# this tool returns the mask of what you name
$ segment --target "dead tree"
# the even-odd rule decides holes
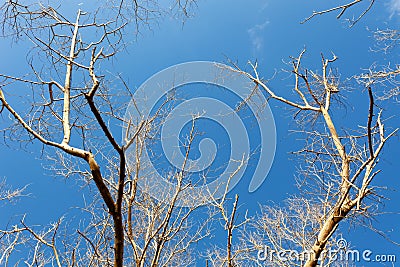
[[[23,259],[27,265],[43,266],[48,263],[58,266],[148,266],[185,265],[194,260],[189,256],[190,246],[208,234],[204,222],[193,229],[191,222],[191,214],[197,207],[179,208],[175,204],[184,187],[182,174],[176,176],[176,191],[169,202],[157,204],[146,190],[137,188],[137,180],[147,178],[139,176],[141,150],[145,141],[154,127],[154,117],[137,122],[123,121],[123,115],[126,105],[121,105],[121,97],[131,97],[130,88],[118,89],[109,85],[115,82],[115,77],[100,67],[124,49],[128,38],[133,38],[140,25],[148,24],[151,17],[161,16],[163,12],[160,8],[156,9],[152,1],[118,1],[93,4],[88,11],[78,9],[73,16],[61,6],[46,6],[41,3],[23,3],[19,1],[8,1],[1,7],[3,27],[3,35],[12,37],[16,40],[28,40],[34,44],[33,55],[28,62],[31,72],[23,76],[8,74],[0,74],[2,80],[0,87],[1,112],[10,114],[14,123],[2,131],[13,141],[41,142],[48,157],[56,162],[52,169],[65,177],[76,176],[96,185],[98,198],[84,207],[88,220],[86,224],[72,227],[62,218],[48,227],[39,229],[28,224],[25,218],[9,229],[2,230],[1,235],[7,237],[8,243],[0,260],[0,264],[7,263],[18,245],[31,244],[33,249]],[[135,146],[137,154],[137,170],[128,169],[125,152],[131,144]],[[124,123],[131,126],[122,143],[115,138],[115,126],[119,123]],[[187,16],[192,1],[174,1],[177,10]],[[17,104],[10,93],[18,90],[21,96],[27,96],[28,105]],[[121,88],[126,85],[120,78]]]
[[[373,92],[373,85],[361,89],[367,94],[369,101],[368,109],[364,110],[365,118],[365,124],[358,129],[345,130],[333,116],[334,111],[340,107],[340,99],[343,89],[334,71],[330,67],[337,59],[335,55],[329,60],[322,55],[321,74],[302,67],[301,61],[305,51],[304,49],[297,58],[293,58],[291,71],[294,76],[293,92],[296,97],[291,97],[284,93],[278,94],[276,90],[270,88],[265,80],[261,78],[256,64],[249,63],[252,71],[244,71],[238,65],[233,64],[232,70],[247,76],[259,89],[263,91],[273,100],[280,102],[294,110],[295,117],[300,126],[300,133],[305,140],[305,147],[295,154],[305,156],[301,159],[305,164],[300,170],[298,181],[300,191],[303,197],[295,197],[288,200],[288,209],[273,207],[264,208],[261,216],[255,219],[254,227],[269,245],[271,250],[280,251],[291,248],[311,252],[309,257],[300,265],[294,261],[282,262],[275,258],[271,266],[318,266],[319,262],[329,263],[329,259],[325,259],[324,251],[329,248],[342,221],[349,218],[358,218],[362,216],[373,216],[374,211],[371,201],[379,201],[379,195],[372,183],[380,172],[377,166],[383,148],[389,139],[396,133],[398,129],[386,133],[382,117],[382,110],[377,109]],[[262,243],[257,235],[251,232],[245,234],[253,238],[247,240],[256,248],[261,249]]]

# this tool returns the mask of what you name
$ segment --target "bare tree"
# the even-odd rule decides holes
[[[296,120],[300,127],[300,133],[305,139],[305,147],[294,154],[304,156],[297,181],[302,196],[289,199],[287,209],[279,207],[264,207],[260,217],[254,219],[253,231],[245,233],[252,238],[246,240],[252,244],[250,248],[263,249],[261,244],[268,244],[268,249],[276,252],[292,249],[299,251],[310,251],[309,255],[299,262],[297,258],[283,261],[275,256],[271,258],[270,266],[316,266],[320,264],[327,266],[338,263],[331,262],[324,252],[335,243],[335,234],[342,220],[351,218],[355,220],[360,217],[370,218],[374,216],[374,202],[380,201],[379,190],[372,183],[380,171],[377,167],[379,157],[385,144],[399,129],[392,130],[387,133],[384,126],[382,116],[382,110],[377,110],[373,91],[373,87],[370,83],[367,88],[362,88],[369,98],[369,106],[365,113],[365,125],[357,129],[345,129],[336,122],[333,115],[340,105],[344,90],[334,69],[330,67],[337,59],[335,55],[329,60],[322,55],[321,74],[303,67],[301,63],[305,50],[297,57],[293,58],[291,71],[294,76],[294,84],[293,91],[297,99],[286,95],[282,96],[269,87],[266,81],[261,78],[256,64],[249,63],[252,71],[244,71],[238,65],[233,64],[232,70],[247,76],[258,88],[268,94],[271,100],[276,100],[290,107],[294,110]]]
[[[310,251],[309,255],[300,262],[271,257],[271,266],[317,266],[320,262],[327,266],[338,265],[323,252],[335,245],[340,224],[343,220],[374,216],[373,204],[379,202],[379,192],[372,182],[378,178],[378,161],[384,146],[397,130],[385,131],[381,109],[377,108],[374,92],[377,79],[397,76],[397,68],[384,73],[372,72],[367,76],[360,76],[360,80],[367,79],[362,88],[369,100],[368,109],[364,110],[365,124],[359,128],[344,130],[333,114],[340,106],[342,98],[345,93],[336,71],[331,66],[338,59],[334,55],[329,59],[322,56],[320,71],[313,71],[301,65],[305,50],[292,60],[291,72],[294,78],[293,95],[277,94],[260,75],[257,64],[250,63],[250,71],[243,70],[235,63],[230,70],[245,76],[260,90],[274,100],[293,109],[302,136],[305,140],[304,148],[295,153],[303,157],[297,180],[301,194],[288,200],[288,207],[264,206],[252,224],[248,218],[238,219],[238,196],[230,206],[226,191],[222,199],[214,199],[206,220],[196,221],[199,205],[183,208],[176,203],[190,186],[185,181],[186,162],[196,131],[194,117],[191,131],[185,144],[185,162],[180,173],[173,173],[169,178],[177,186],[164,202],[155,201],[147,188],[138,188],[139,181],[148,178],[141,175],[141,171],[147,167],[141,160],[146,142],[154,137],[163,121],[163,114],[170,98],[159,109],[152,118],[143,118],[137,121],[125,121],[123,114],[126,108],[122,98],[133,95],[119,74],[111,75],[104,68],[127,44],[127,34],[137,34],[141,27],[164,14],[157,1],[112,1],[104,5],[100,2],[93,5],[90,10],[77,10],[75,15],[61,7],[39,3],[27,4],[16,1],[7,1],[2,7],[3,35],[18,40],[26,38],[34,44],[28,63],[31,72],[24,76],[1,74],[0,94],[1,112],[12,115],[13,123],[3,131],[9,141],[41,142],[44,151],[55,164],[50,167],[56,174],[66,177],[76,176],[88,184],[94,184],[97,192],[82,210],[82,221],[75,222],[63,217],[45,227],[29,225],[26,216],[0,232],[1,247],[0,264],[8,265],[18,251],[18,247],[27,246],[29,251],[19,260],[30,266],[44,266],[48,264],[60,266],[185,266],[193,264],[196,259],[191,252],[192,245],[210,234],[209,223],[218,210],[226,236],[226,245],[209,253],[207,262],[213,266],[244,266],[259,263],[257,252],[266,248],[276,251],[289,248]],[[364,1],[359,0],[312,14],[306,21],[318,15],[338,11],[340,17],[349,9]],[[193,1],[173,1],[176,12],[187,16]],[[126,125],[123,143],[117,141],[113,125]],[[19,95],[25,96],[27,105],[18,104],[13,95],[18,90]],[[373,0],[368,5],[352,24],[356,23],[372,8]],[[126,152],[130,148],[135,163],[129,166]],[[115,89],[115,82],[124,90]]]
[[[240,237],[238,231],[252,220],[248,217],[246,212],[243,219],[239,218],[243,216],[238,216],[239,211],[238,210],[239,196],[235,194],[231,209],[227,206],[231,203],[227,197],[228,191],[226,190],[221,199],[213,199],[212,204],[216,210],[214,211],[220,214],[220,223],[226,233],[226,246],[220,248],[216,243],[212,248],[207,251],[207,266],[217,267],[218,266],[228,266],[226,267],[242,266],[243,261],[242,256],[247,256],[252,250],[247,247],[241,247],[237,241]]]
[[[29,39],[34,45],[34,54],[28,62],[31,73],[21,77],[8,74],[1,74],[2,81],[0,90],[1,112],[7,112],[12,116],[14,124],[3,130],[8,139],[14,141],[41,142],[45,153],[56,163],[50,168],[65,177],[76,176],[96,185],[98,196],[83,209],[85,220],[71,227],[67,219],[62,218],[46,227],[41,228],[29,226],[27,219],[23,218],[9,229],[2,230],[1,234],[7,242],[0,263],[7,265],[14,252],[18,255],[18,245],[32,247],[20,260],[30,266],[42,266],[49,264],[60,266],[167,266],[189,265],[194,259],[190,255],[190,245],[208,235],[207,221],[194,225],[191,215],[198,207],[182,208],[175,206],[178,198],[186,187],[183,183],[184,173],[174,175],[176,190],[169,201],[157,203],[145,189],[137,187],[138,180],[147,178],[140,177],[141,155],[145,141],[155,130],[158,113],[152,118],[135,121],[124,121],[123,116],[126,107],[120,99],[133,95],[122,79],[117,79],[124,90],[117,90],[109,85],[115,82],[115,77],[100,68],[126,46],[128,34],[135,35],[131,31],[149,23],[152,16],[161,16],[163,11],[154,1],[130,1],[108,2],[106,7],[99,2],[86,11],[78,9],[75,14],[70,14],[70,9],[39,3],[30,4],[17,1],[8,1],[2,7],[3,35],[21,39]],[[129,125],[122,145],[116,140],[113,125],[123,124]],[[125,151],[133,145],[136,158],[135,169],[128,169]],[[26,106],[15,104],[13,97],[9,92],[21,89],[20,94],[28,96]],[[173,1],[177,8],[186,16],[192,1]],[[193,139],[189,139],[187,157]],[[22,192],[16,191],[15,196]]]
[[[373,185],[380,172],[377,166],[384,146],[398,131],[396,125],[387,132],[383,122],[383,108],[378,108],[382,102],[393,98],[397,100],[399,84],[398,79],[398,64],[389,63],[384,67],[373,66],[365,73],[352,77],[360,84],[360,89],[369,99],[368,109],[360,112],[365,113],[365,124],[357,129],[346,129],[339,121],[335,122],[334,114],[345,105],[343,100],[348,93],[345,86],[340,82],[338,71],[330,66],[338,59],[334,54],[330,60],[322,56],[321,70],[316,72],[303,67],[301,63],[305,49],[296,57],[292,58],[292,67],[289,71],[294,77],[294,84],[292,92],[284,92],[272,89],[268,86],[268,81],[262,78],[257,65],[249,62],[250,71],[241,69],[236,63],[231,63],[231,70],[247,76],[258,88],[269,96],[271,100],[275,100],[292,109],[295,120],[300,129],[295,131],[305,142],[304,148],[293,153],[301,157],[298,175],[296,180],[300,195],[289,197],[283,205],[262,205],[260,214],[251,218],[250,223],[241,226],[241,236],[237,241],[237,266],[353,266],[351,260],[338,258],[330,253],[350,250],[349,244],[340,236],[341,222],[345,220],[358,223],[370,228],[365,222],[379,214],[379,205],[384,197],[380,193],[381,187]],[[349,20],[351,27],[361,20],[371,9],[375,1],[362,1],[356,0],[321,11],[315,11],[301,23],[307,22],[317,16],[338,11],[338,20],[350,9],[362,2],[368,2],[356,19]],[[387,29],[373,31],[377,44],[377,51],[387,53],[398,47],[398,30]],[[299,252],[293,254],[280,252]]]

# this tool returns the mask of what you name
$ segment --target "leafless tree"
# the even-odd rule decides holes
[[[220,223],[226,233],[226,246],[220,247],[215,245],[207,251],[207,266],[213,267],[222,266],[232,267],[237,266],[243,266],[241,257],[251,252],[251,250],[246,247],[240,247],[237,241],[240,236],[238,232],[242,227],[249,223],[251,219],[247,215],[247,211],[241,220],[242,216],[238,216],[239,211],[238,210],[239,197],[237,194],[232,202],[232,209],[229,208],[230,201],[227,201],[227,197],[228,191],[226,190],[221,199],[213,199],[212,204],[215,208],[215,212],[220,215]]]
[[[257,63],[249,63],[250,71],[244,70],[235,63],[231,63],[231,70],[245,75],[262,91],[268,95],[271,101],[275,100],[292,109],[299,129],[295,131],[305,142],[304,148],[293,153],[300,158],[300,165],[296,181],[300,193],[287,199],[283,205],[270,204],[261,206],[260,214],[253,217],[245,224],[240,226],[240,237],[236,240],[237,244],[236,266],[353,266],[354,262],[347,258],[340,260],[329,252],[350,251],[351,247],[340,235],[340,223],[346,220],[352,223],[359,223],[370,228],[365,222],[379,214],[379,205],[384,198],[380,193],[380,187],[373,185],[379,174],[378,163],[384,146],[398,131],[397,126],[387,131],[383,122],[383,110],[378,103],[399,96],[398,64],[389,63],[383,68],[373,66],[364,73],[353,77],[360,85],[359,90],[368,96],[369,102],[368,109],[362,111],[365,115],[365,124],[356,129],[346,129],[344,125],[334,119],[335,113],[342,108],[347,92],[346,88],[340,81],[338,71],[331,67],[338,58],[334,55],[329,59],[322,56],[321,70],[316,72],[302,66],[302,58],[307,50],[303,49],[298,57],[292,58],[290,73],[294,76],[294,86],[292,92],[283,92],[270,88],[267,80],[261,78]],[[368,3],[357,18],[349,21],[351,26],[360,21],[371,9],[376,1],[361,1],[357,0],[320,11],[315,11],[301,23],[307,22],[317,16],[338,11],[337,19],[341,18],[345,12],[362,2]],[[378,51],[387,53],[398,47],[398,30],[387,29],[373,31],[377,43]],[[216,259],[224,259],[219,250],[215,250]],[[279,252],[299,252],[295,254],[279,254]],[[221,261],[216,266],[229,266]]]
[[[156,201],[146,189],[137,187],[139,180],[149,178],[141,176],[140,171],[147,167],[141,160],[146,141],[154,137],[159,125],[163,123],[163,104],[154,117],[133,121],[125,121],[123,114],[126,108],[123,98],[133,96],[120,75],[111,75],[102,67],[125,48],[128,34],[136,35],[142,26],[163,15],[157,1],[111,1],[104,5],[99,1],[88,10],[77,10],[75,14],[58,6],[40,3],[26,4],[19,1],[8,1],[1,7],[3,36],[19,40],[27,39],[34,44],[28,63],[31,72],[24,76],[1,74],[0,92],[1,114],[11,114],[14,123],[2,131],[8,140],[22,142],[40,142],[49,160],[55,163],[50,167],[58,175],[65,177],[75,176],[95,186],[97,194],[82,209],[83,219],[77,223],[63,217],[45,227],[29,225],[28,218],[22,217],[18,222],[0,231],[1,249],[0,264],[8,265],[21,246],[28,247],[29,252],[18,260],[29,266],[44,266],[48,264],[60,266],[185,266],[193,264],[196,260],[191,251],[191,245],[209,235],[209,219],[198,222],[193,215],[199,212],[199,206],[184,208],[177,206],[177,201],[188,187],[184,182],[186,165],[182,166],[182,172],[172,174],[170,178],[177,186],[165,203]],[[304,50],[292,60],[291,71],[294,79],[293,94],[279,94],[261,76],[256,63],[250,63],[250,71],[244,70],[234,63],[230,70],[245,76],[260,90],[274,100],[293,109],[300,134],[305,140],[304,148],[295,153],[303,157],[297,180],[301,194],[289,199],[287,207],[263,206],[259,215],[251,222],[245,215],[243,220],[238,219],[239,202],[237,196],[232,203],[227,202],[227,194],[211,203],[212,214],[220,214],[223,227],[226,232],[226,246],[209,252],[207,264],[214,266],[227,266],[266,265],[259,262],[257,253],[266,248],[276,251],[290,248],[310,251],[309,256],[301,261],[284,261],[273,256],[269,264],[273,266],[336,266],[324,252],[336,244],[338,228],[343,220],[374,217],[374,204],[380,201],[379,191],[372,183],[378,176],[378,162],[384,146],[397,130],[385,130],[382,112],[377,106],[374,93],[377,79],[397,76],[397,68],[384,73],[374,72],[359,78],[369,80],[361,86],[369,101],[368,109],[364,110],[365,122],[360,128],[345,130],[333,116],[345,92],[336,72],[331,66],[338,59],[334,55],[329,59],[322,56],[321,71],[313,71],[301,65]],[[306,21],[318,15],[338,11],[340,18],[348,9],[364,1],[358,0],[323,11],[313,13]],[[178,13],[188,16],[192,1],[172,1]],[[126,125],[126,135],[122,144],[116,140],[113,125]],[[195,118],[185,146],[187,159],[195,133]],[[135,165],[128,167],[126,153],[127,149],[132,149]],[[375,1],[369,3],[354,24],[369,11]],[[25,106],[15,99],[15,93],[25,97]],[[115,90],[115,82],[125,90]]]
[[[170,200],[158,203],[145,188],[137,188],[138,179],[147,179],[140,176],[141,156],[145,140],[155,132],[158,115],[138,121],[124,121],[123,116],[126,107],[120,99],[133,96],[122,79],[117,79],[100,67],[125,48],[130,33],[134,39],[136,31],[164,12],[156,1],[123,1],[92,4],[89,10],[78,9],[75,14],[61,6],[40,3],[23,3],[19,1],[7,1],[1,8],[2,14],[3,36],[10,36],[17,40],[27,39],[34,44],[28,63],[31,72],[23,76],[0,74],[2,81],[0,90],[1,112],[10,114],[14,123],[3,130],[6,140],[22,142],[42,142],[43,150],[54,163],[51,168],[56,174],[65,177],[75,176],[95,185],[97,190],[94,200],[82,208],[83,219],[73,228],[67,218],[61,218],[47,227],[30,226],[27,218],[21,218],[19,222],[1,231],[4,250],[1,255],[0,264],[8,265],[11,259],[17,258],[29,266],[44,266],[48,264],[59,266],[182,266],[191,264],[194,259],[190,254],[191,245],[208,235],[207,220],[194,224],[191,214],[199,207],[182,208],[175,205],[186,186],[183,182],[184,172],[172,176],[177,188]],[[123,144],[116,140],[113,125],[128,124]],[[136,160],[135,169],[128,168],[125,152],[130,146],[134,147]],[[192,1],[173,1],[177,10],[187,16]],[[12,96],[16,93],[27,96],[27,105],[18,104]],[[20,245],[30,248],[24,256],[18,253]],[[17,190],[13,193],[9,192],[4,197],[9,198],[22,192]],[[110,84],[119,81],[122,90],[117,89]],[[191,138],[186,146],[188,156]]]
[[[278,252],[288,250],[309,251],[309,255],[301,260],[297,258],[283,261],[278,257],[269,258],[268,264],[275,266],[333,266],[338,262],[331,262],[324,252],[335,244],[335,235],[343,219],[354,220],[373,217],[375,212],[375,203],[380,202],[379,189],[372,184],[380,171],[377,166],[381,152],[388,139],[394,135],[398,129],[386,131],[382,117],[382,110],[377,110],[372,85],[360,88],[368,95],[369,102],[368,109],[363,111],[365,115],[365,125],[355,129],[345,129],[334,119],[334,112],[341,106],[341,99],[345,92],[334,69],[330,67],[338,58],[334,55],[329,60],[322,55],[321,72],[315,72],[303,67],[301,63],[305,50],[297,57],[293,58],[291,71],[294,76],[293,97],[284,93],[279,94],[268,86],[267,82],[260,77],[257,64],[249,63],[251,71],[244,71],[234,63],[231,70],[247,76],[258,88],[268,94],[271,100],[276,100],[293,109],[296,120],[300,127],[299,133],[305,140],[304,148],[294,153],[303,157],[297,181],[301,196],[291,198],[287,202],[287,208],[272,206],[264,206],[260,216],[252,220],[256,221],[244,233],[251,245],[247,248],[261,250],[264,243],[270,251]]]

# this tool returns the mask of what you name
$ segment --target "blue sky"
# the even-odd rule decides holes
[[[374,63],[382,64],[391,59],[395,64],[399,56],[398,49],[391,54],[373,53],[369,50],[374,46],[372,34],[368,29],[399,27],[400,0],[377,1],[370,13],[351,29],[344,20],[337,20],[334,13],[317,17],[304,24],[299,23],[315,10],[321,10],[333,5],[338,1],[261,1],[257,0],[243,1],[203,1],[199,0],[192,17],[183,24],[180,20],[168,18],[162,20],[150,30],[144,28],[142,32],[125,53],[107,66],[115,72],[120,72],[132,88],[137,88],[152,75],[169,66],[189,61],[206,60],[226,63],[228,59],[238,62],[243,68],[248,60],[257,60],[264,78],[270,78],[277,72],[276,78],[270,82],[271,88],[285,95],[293,79],[286,79],[281,70],[287,66],[282,62],[289,61],[289,56],[297,56],[303,47],[307,48],[305,62],[311,70],[320,68],[320,52],[327,56],[334,52],[340,59],[334,64],[338,68],[343,80],[361,72]],[[75,181],[49,176],[50,172],[45,170],[46,161],[41,157],[39,144],[29,145],[27,151],[21,150],[17,143],[7,147],[0,143],[0,179],[5,178],[14,187],[29,185],[27,191],[31,195],[21,199],[11,208],[7,206],[0,207],[4,210],[0,218],[1,227],[7,221],[8,215],[27,214],[27,220],[33,224],[46,224],[71,211],[70,207],[82,205],[83,201],[82,194],[86,189],[79,189]],[[256,192],[248,193],[247,189],[250,178],[244,177],[230,194],[240,194],[241,214],[247,209],[252,213],[256,212],[259,204],[271,202],[280,203],[291,194],[296,192],[294,177],[297,161],[288,153],[299,146],[299,141],[288,131],[297,127],[291,120],[291,114],[274,101],[269,103],[275,118],[277,134],[277,143],[275,160],[266,180]],[[376,180],[376,185],[389,186],[385,194],[390,200],[386,201],[382,211],[390,213],[379,216],[374,223],[381,231],[390,231],[390,237],[400,243],[399,221],[400,183],[398,167],[398,161],[400,149],[399,139],[396,135],[385,150],[380,165],[383,171]],[[391,244],[372,231],[361,229],[349,229],[345,225],[342,229],[345,236],[356,247],[361,249],[366,248],[376,251],[397,253],[400,259],[400,248]],[[28,43],[24,42],[10,46],[8,41],[0,40],[1,55],[0,72],[16,75],[23,74],[25,70],[25,56]],[[348,96],[350,104],[354,107],[337,113],[336,119],[349,127],[353,127],[363,122],[366,117],[358,112],[365,104],[366,96],[359,93],[360,87]],[[389,116],[399,114],[400,105],[393,104],[385,107]],[[344,17],[356,16],[360,10],[356,8],[347,12]],[[1,127],[8,124],[8,117],[2,114]],[[395,117],[390,119],[392,125],[399,125],[400,119]],[[81,1],[70,1],[70,7],[78,6]],[[83,2],[83,10],[87,3]]]

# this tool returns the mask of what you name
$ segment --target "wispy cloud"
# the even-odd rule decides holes
[[[265,0],[261,7],[260,12],[264,11],[268,6],[269,4],[269,0]]]
[[[260,24],[257,24],[251,28],[246,31],[248,32],[252,45],[252,46],[255,51],[255,52],[259,52],[263,47],[264,42],[263,33],[264,30],[269,23],[269,20],[267,20]]]
[[[393,17],[395,15],[400,15],[400,0],[390,0],[388,3],[389,12],[391,13],[390,17]]]

